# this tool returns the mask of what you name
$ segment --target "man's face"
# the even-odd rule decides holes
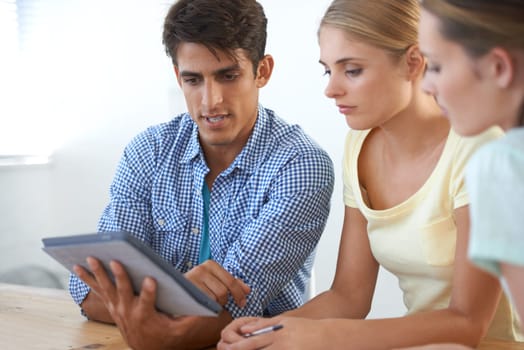
[[[194,43],[182,43],[177,50],[177,64],[175,70],[179,84],[184,94],[189,113],[198,126],[200,142],[205,152],[209,150],[215,150],[240,152],[250,135],[257,117],[258,89],[266,84],[267,78],[254,75],[252,63],[241,49],[235,52],[238,60],[236,61],[223,52],[217,51],[217,57],[203,45]],[[257,72],[261,71],[259,66]]]

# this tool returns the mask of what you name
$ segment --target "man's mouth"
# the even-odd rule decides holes
[[[215,123],[220,121],[224,119],[226,117],[224,116],[218,116],[214,117],[206,117],[206,120],[210,122],[211,123]]]
[[[214,116],[204,116],[203,118],[209,123],[213,124],[218,123],[222,121],[226,118],[226,115],[216,115]]]

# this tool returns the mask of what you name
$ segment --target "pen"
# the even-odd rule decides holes
[[[275,325],[267,327],[254,331],[253,332],[244,334],[243,336],[247,338],[250,337],[267,333],[274,331],[276,331],[283,328],[283,325],[279,324],[277,325]]]

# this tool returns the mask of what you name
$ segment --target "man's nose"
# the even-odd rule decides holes
[[[223,102],[222,87],[217,82],[209,81],[204,84],[203,88],[202,99],[202,104],[206,110],[211,111],[219,104]]]

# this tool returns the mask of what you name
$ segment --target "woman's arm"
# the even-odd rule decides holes
[[[327,337],[337,337],[335,346],[343,346],[344,341],[361,349],[387,349],[433,343],[456,343],[475,347],[486,333],[496,310],[501,295],[501,291],[497,278],[475,267],[468,259],[467,250],[469,235],[469,210],[467,205],[455,210],[455,218],[457,230],[457,238],[450,305],[446,309],[423,312],[392,319],[364,320],[330,320],[326,333]]]
[[[253,324],[248,324],[238,328],[236,333],[223,331],[219,349],[254,349],[258,348],[277,349],[290,349],[291,345],[298,349],[316,349],[320,347],[334,349],[345,349],[349,348],[377,350],[405,347],[433,343],[458,343],[475,347],[487,330],[496,309],[501,293],[497,279],[473,266],[467,258],[467,249],[469,226],[469,215],[467,206],[455,210],[457,233],[457,241],[455,258],[452,296],[449,307],[445,309],[418,313],[398,318],[365,320],[345,319],[326,319],[318,321],[312,321],[291,317],[280,317],[267,320],[260,320]],[[276,323],[282,324],[284,328],[276,332],[246,339],[242,339],[237,335]],[[338,305],[344,314],[350,309],[349,300]],[[343,273],[342,269],[337,269],[336,280],[340,278],[346,283],[350,283],[354,279],[346,279],[338,274]],[[324,300],[325,307],[335,307],[329,302]],[[359,265],[348,267],[358,269]],[[343,262],[341,267],[348,268]],[[311,313],[320,311],[315,308]],[[341,260],[347,260],[345,256]],[[320,302],[316,305],[320,308]]]
[[[458,343],[470,346],[477,346],[480,340],[486,333],[497,307],[501,293],[499,284],[496,278],[472,265],[467,256],[467,249],[469,234],[469,216],[468,207],[464,206],[455,210],[455,217],[457,229],[457,239],[450,305],[447,309],[423,312],[393,319],[369,320],[330,320],[330,324],[326,331],[327,338],[339,336],[335,346],[345,344],[351,344],[362,349],[385,349],[418,345],[422,344],[447,342]]]

